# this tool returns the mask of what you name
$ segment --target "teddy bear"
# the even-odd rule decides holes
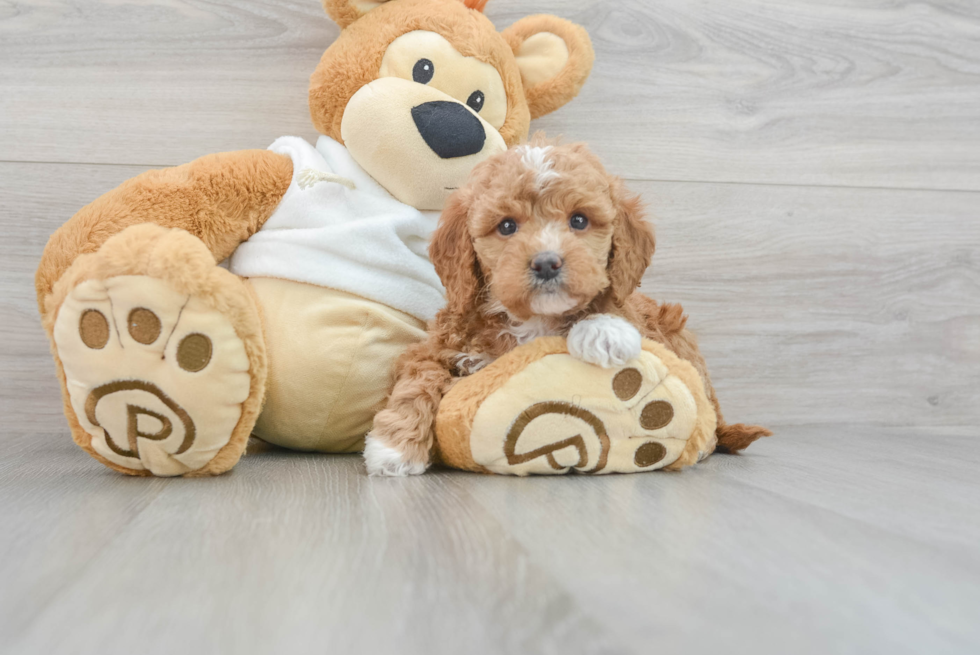
[[[479,162],[527,139],[530,120],[556,110],[576,96],[590,73],[594,55],[585,29],[552,15],[529,16],[499,32],[481,12],[487,0],[322,0],[325,11],[343,28],[312,74],[309,90],[310,115],[320,136],[315,145],[294,137],[279,138],[267,149],[211,154],[184,165],[140,174],[83,208],[50,237],[36,275],[38,305],[61,383],[64,409],[75,442],[103,465],[136,476],[208,476],[229,471],[241,457],[250,435],[289,449],[325,452],[358,452],[392,382],[392,364],[406,348],[424,338],[426,324],[444,304],[444,289],[427,256],[428,242],[445,201]]]

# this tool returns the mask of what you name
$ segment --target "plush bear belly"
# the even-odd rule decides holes
[[[363,449],[363,437],[370,429],[374,414],[383,406],[391,384],[395,360],[409,346],[425,338],[425,324],[420,320],[387,306],[344,292],[304,283],[273,278],[252,278],[247,280],[262,310],[269,365],[266,400],[253,432],[263,440],[290,449],[327,452],[354,452]]]

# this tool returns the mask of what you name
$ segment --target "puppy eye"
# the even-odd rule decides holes
[[[587,217],[581,214],[575,214],[570,217],[569,223],[570,227],[574,230],[583,230],[587,228],[589,224],[589,221]]]
[[[416,83],[427,84],[431,81],[434,75],[434,64],[428,59],[424,58],[417,61],[413,69],[413,79]]]
[[[497,227],[497,232],[503,236],[509,236],[515,233],[518,229],[517,222],[509,218],[500,222]]]
[[[484,105],[485,97],[482,91],[476,90],[469,97],[466,104],[476,112],[479,113]]]

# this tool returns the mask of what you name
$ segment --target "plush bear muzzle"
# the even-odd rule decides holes
[[[449,159],[476,154],[482,150],[486,139],[486,131],[479,119],[462,105],[456,102],[442,101],[430,101],[412,108],[411,113],[416,126],[425,143],[442,159]]]
[[[493,126],[461,102],[436,88],[395,77],[384,77],[367,84],[355,93],[344,112],[341,128],[342,137],[351,154],[363,168],[398,200],[421,210],[441,210],[451,192],[463,185],[473,167],[488,158],[506,150],[504,140]]]

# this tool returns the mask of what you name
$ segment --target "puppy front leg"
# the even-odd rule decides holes
[[[385,408],[375,416],[372,429],[366,438],[364,457],[369,476],[399,476],[422,474],[430,464],[430,454],[434,440],[434,422],[442,397],[452,378],[449,370],[425,351],[426,343],[405,353],[397,367],[396,381]]]
[[[642,337],[636,327],[621,317],[609,314],[597,314],[577,322],[570,330],[567,339],[568,352],[577,359],[606,368],[620,366],[639,356],[642,348]]]

